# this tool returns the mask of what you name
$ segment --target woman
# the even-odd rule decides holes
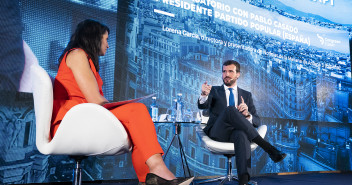
[[[104,55],[109,47],[108,42],[109,28],[97,21],[88,19],[78,24],[76,29],[63,53],[59,58],[60,64],[59,69],[54,84],[54,104],[51,131],[51,136],[54,137],[55,133],[59,126],[61,121],[68,110],[74,106],[81,103],[95,103],[103,106],[109,101],[103,96],[102,87],[103,82],[99,75],[99,64],[98,57]],[[133,144],[132,159],[133,165],[139,180],[142,184],[167,184],[189,184],[193,178],[185,179],[176,179],[174,175],[168,169],[162,159],[163,151],[158,142],[154,126],[147,109],[142,103],[130,103],[110,110],[120,121],[124,126],[130,137]]]

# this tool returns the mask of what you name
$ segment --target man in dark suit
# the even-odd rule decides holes
[[[201,109],[209,109],[209,119],[204,131],[209,137],[217,141],[224,142],[233,142],[235,147],[236,163],[239,180],[241,185],[248,184],[249,178],[249,172],[251,161],[251,156],[250,143],[253,142],[264,149],[269,155],[274,162],[278,162],[284,159],[286,155],[267,142],[260,136],[255,128],[259,126],[260,122],[260,118],[257,114],[253,101],[251,93],[242,89],[237,86],[237,80],[240,76],[240,65],[237,61],[231,60],[223,62],[222,71],[222,78],[225,85],[219,86],[214,86],[208,85],[206,81],[202,86],[202,91],[201,96],[198,101],[198,107]]]

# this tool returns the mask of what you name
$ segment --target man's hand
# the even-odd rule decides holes
[[[207,84],[207,80],[206,82],[202,84],[202,86],[201,91],[202,91],[201,95],[204,96],[208,96],[212,87],[212,86]]]
[[[250,113],[248,111],[248,107],[244,102],[244,100],[242,96],[241,97],[242,103],[237,106],[237,108],[239,111],[240,112],[246,117],[250,116]]]

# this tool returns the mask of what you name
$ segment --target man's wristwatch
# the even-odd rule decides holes
[[[249,118],[251,115],[249,112],[247,116],[244,117]]]

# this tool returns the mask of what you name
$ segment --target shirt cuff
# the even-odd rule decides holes
[[[245,118],[252,124],[253,124],[252,121],[253,118],[251,114],[250,115],[248,118]]]
[[[209,96],[200,96],[199,99],[199,103],[202,104],[203,104],[207,101],[208,97]]]

